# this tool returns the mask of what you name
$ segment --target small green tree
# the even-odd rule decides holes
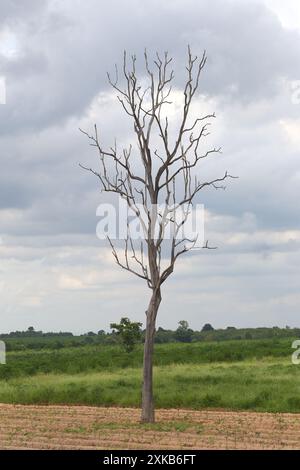
[[[204,332],[210,331],[214,331],[214,329],[211,324],[208,323],[204,325],[201,331]]]
[[[125,348],[126,352],[131,352],[134,348],[135,344],[141,340],[141,329],[142,323],[138,322],[131,322],[128,317],[122,317],[119,324],[115,323],[110,324],[110,328],[118,335],[124,348]]]
[[[178,322],[179,325],[176,331],[175,332],[175,338],[177,341],[184,342],[191,342],[193,333],[193,330],[189,328],[189,325],[187,321],[183,320]]]

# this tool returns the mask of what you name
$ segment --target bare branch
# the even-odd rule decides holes
[[[90,172],[100,180],[102,190],[117,194],[124,199],[139,219],[145,235],[145,239],[138,248],[132,239],[129,228],[123,252],[124,260],[120,258],[110,238],[109,241],[114,258],[119,266],[145,280],[150,288],[156,293],[173,271],[178,258],[191,250],[198,249],[196,245],[197,238],[191,239],[179,236],[191,212],[194,198],[203,188],[225,189],[223,182],[228,179],[236,178],[226,171],[222,176],[205,181],[201,181],[193,174],[202,160],[221,153],[221,148],[213,148],[205,151],[201,149],[203,140],[209,135],[210,120],[216,118],[215,113],[210,113],[190,120],[192,102],[199,87],[200,78],[207,60],[206,51],[201,57],[193,56],[188,46],[185,85],[183,89],[183,106],[178,129],[173,143],[171,143],[170,123],[164,112],[164,107],[171,103],[172,87],[174,72],[170,67],[172,61],[167,52],[161,55],[157,53],[152,63],[149,59],[148,52],[144,51],[145,75],[142,82],[137,75],[136,55],[130,57],[124,52],[121,72],[123,83],[120,84],[120,73],[116,65],[114,78],[107,74],[109,83],[118,94],[118,99],[122,108],[132,121],[138,152],[134,152],[132,146],[119,152],[116,142],[113,147],[106,149],[102,145],[96,124],[92,135],[79,129],[88,138],[90,145],[97,148],[99,157],[100,169],[94,170],[80,163],[80,167]],[[158,136],[162,145],[153,149],[152,140],[154,136]],[[183,211],[182,220],[178,221],[175,213],[180,207]],[[166,249],[162,247],[165,242],[170,244],[169,255],[166,259]],[[206,242],[202,248],[207,249],[217,249]],[[164,209],[159,210],[157,204],[164,202]],[[171,227],[171,239],[167,238],[166,233]],[[146,215],[146,219],[142,217],[140,203]],[[144,87],[145,77],[147,82]]]

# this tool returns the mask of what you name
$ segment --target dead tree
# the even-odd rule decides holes
[[[118,67],[114,79],[108,74],[109,83],[117,91],[119,101],[132,122],[137,145],[136,149],[132,146],[125,148],[120,152],[116,144],[110,148],[104,148],[100,140],[96,124],[92,134],[82,131],[96,148],[100,158],[98,170],[81,165],[81,167],[93,173],[99,180],[103,191],[117,194],[126,201],[127,205],[139,220],[144,234],[143,239],[138,242],[131,237],[130,224],[127,225],[127,233],[122,256],[112,239],[108,238],[116,264],[144,280],[151,290],[151,297],[146,313],[146,327],[144,348],[141,422],[154,422],[153,377],[153,355],[156,320],[158,311],[162,298],[161,291],[162,285],[172,273],[178,258],[195,247],[197,240],[178,236],[192,210],[194,198],[201,190],[208,187],[219,188],[224,186],[219,184],[231,176],[227,172],[220,177],[202,182],[194,172],[200,161],[220,152],[220,149],[202,150],[202,141],[208,134],[209,119],[215,118],[215,114],[207,114],[189,122],[191,104],[198,88],[202,71],[206,63],[206,53],[199,58],[192,56],[189,47],[186,70],[187,76],[183,92],[183,107],[178,128],[171,134],[169,128],[169,120],[165,109],[170,102],[174,72],[170,66],[172,60],[166,52],[162,57],[158,53],[150,66],[147,52],[144,53],[144,74],[142,80],[138,79],[135,55],[128,61],[125,52],[122,70],[123,85],[120,84]],[[181,209],[181,219],[176,216]],[[206,242],[202,248],[210,248]],[[167,228],[170,235],[166,236]]]

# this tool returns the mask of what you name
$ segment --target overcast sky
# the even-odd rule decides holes
[[[207,190],[200,197],[206,208],[205,236],[219,249],[194,252],[181,259],[174,274],[163,288],[163,301],[158,320],[160,326],[175,328],[179,320],[186,319],[195,330],[208,322],[215,327],[237,326],[300,326],[300,159],[300,5],[298,0],[149,0],[105,1],[93,0],[4,0],[0,7],[0,75],[6,78],[7,103],[0,106],[0,332],[33,327],[37,329],[81,332],[108,328],[110,323],[125,315],[143,322],[149,294],[146,284],[115,266],[108,247],[96,238],[96,209],[102,198],[97,180],[79,168],[78,162],[97,166],[97,157],[78,128],[90,129],[96,121],[106,142],[130,142],[129,122],[106,82],[106,71],[113,70],[115,62],[121,62],[124,47],[142,60],[145,46],[150,53],[168,50],[174,59],[178,90],[183,80],[187,43],[197,55],[207,50],[208,59],[194,108],[194,113],[215,112],[217,116],[211,129],[210,143],[222,147],[222,156],[212,161],[204,170],[218,176],[226,169],[240,178],[228,184],[226,191]],[[180,99],[172,107],[175,118]]]

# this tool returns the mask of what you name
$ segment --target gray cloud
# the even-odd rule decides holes
[[[97,0],[53,2],[32,1],[9,1],[1,8],[0,33],[5,27],[17,45],[15,55],[0,53],[0,75],[6,75],[8,103],[0,108],[0,232],[5,244],[0,246],[2,278],[10,285],[19,284],[26,269],[33,280],[20,295],[14,313],[0,314],[8,328],[19,328],[33,322],[42,326],[70,329],[71,312],[75,308],[77,317],[74,329],[89,329],[107,322],[106,315],[116,320],[125,312],[143,316],[133,299],[126,299],[126,293],[135,291],[136,281],[119,274],[112,262],[97,256],[105,251],[94,235],[97,220],[94,212],[100,200],[98,181],[78,168],[78,161],[97,166],[97,157],[78,130],[79,125],[89,129],[96,119],[106,143],[111,143],[116,135],[121,143],[130,138],[130,124],[118,106],[111,103],[105,73],[122,60],[122,50],[126,48],[141,57],[145,46],[152,52],[168,49],[174,57],[177,85],[182,85],[187,42],[198,54],[207,49],[209,59],[201,84],[204,106],[217,113],[209,143],[223,146],[223,154],[220,159],[205,163],[201,169],[203,177],[222,173],[226,169],[240,177],[229,184],[227,191],[208,191],[201,194],[201,201],[217,219],[209,218],[206,227],[208,237],[219,246],[219,254],[201,256],[196,267],[197,255],[193,255],[193,264],[187,259],[166,289],[167,306],[162,310],[162,323],[173,326],[182,316],[180,304],[194,327],[212,318],[220,326],[229,323],[257,324],[263,318],[267,324],[296,322],[298,282],[286,283],[285,279],[298,278],[299,230],[299,150],[300,105],[292,104],[289,83],[300,78],[300,31],[285,29],[277,17],[260,1],[219,0],[198,2],[194,0],[140,3],[136,0],[125,2],[112,1],[104,7]],[[106,282],[100,275],[104,269],[110,281],[109,291],[118,290],[121,301],[109,298]],[[36,277],[40,279],[40,294],[35,297],[33,287]],[[145,302],[142,286],[138,292],[138,304]],[[59,289],[56,283],[56,268],[62,280]],[[65,319],[55,313],[60,309],[66,311]],[[167,316],[168,308],[175,312],[172,320]],[[81,314],[90,308],[90,320]],[[218,304],[226,305],[226,311],[218,311]],[[46,258],[38,266],[32,261]],[[178,283],[184,287],[179,294]],[[103,313],[98,320],[100,305]],[[243,294],[248,301],[248,308],[243,299]]]

